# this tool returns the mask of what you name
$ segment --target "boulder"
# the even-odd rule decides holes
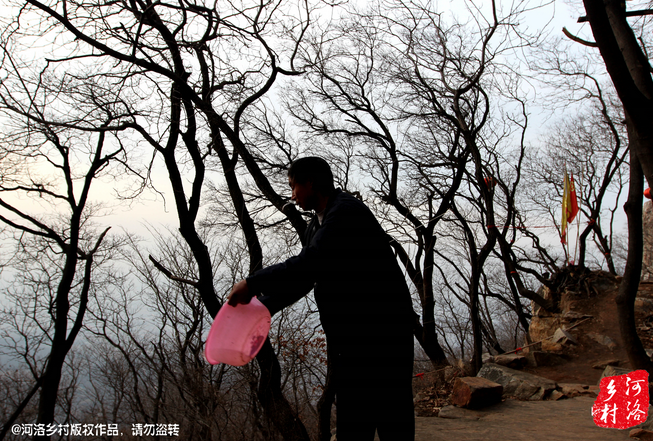
[[[515,369],[521,369],[528,364],[528,359],[523,355],[513,354],[503,354],[497,355],[493,357],[493,362],[500,365]],[[492,362],[491,360],[487,362]]]
[[[458,377],[454,383],[451,399],[451,403],[457,406],[466,408],[475,409],[482,408],[501,401],[503,390],[502,385],[481,377]]]
[[[495,364],[485,364],[480,370],[477,376],[490,380],[503,386],[503,395],[518,398],[516,399],[533,401],[545,399],[551,392],[557,388],[557,384],[551,380],[531,374]]]
[[[586,335],[593,340],[611,350],[615,350],[618,346],[615,341],[608,336],[600,334],[594,333],[587,333]]]

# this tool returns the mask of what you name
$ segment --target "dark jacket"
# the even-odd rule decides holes
[[[351,344],[354,337],[357,345],[364,341],[378,343],[393,335],[411,333],[413,312],[411,299],[405,279],[389,244],[389,236],[385,233],[372,213],[361,201],[337,189],[328,202],[321,226],[315,217],[307,228],[304,247],[298,255],[278,264],[267,267],[247,278],[249,290],[265,295],[264,301],[273,312],[292,303],[308,293],[313,289],[323,328],[330,343],[340,347]]]

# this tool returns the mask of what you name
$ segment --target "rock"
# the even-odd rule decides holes
[[[457,406],[474,409],[482,408],[501,401],[503,390],[502,385],[481,377],[462,377],[456,379],[454,383],[451,399],[451,403]]]
[[[596,384],[600,385],[601,378],[602,379],[606,377],[622,375],[627,374],[634,371],[631,369],[623,368],[612,366],[607,366],[604,370],[598,383]]]
[[[528,361],[526,357],[522,355],[514,354],[502,354],[494,356],[494,363],[511,368],[516,369],[521,369],[527,365]]]
[[[569,343],[576,345],[578,344],[577,340],[568,332],[561,328],[558,328],[554,334],[552,339],[551,339],[553,343],[565,345]]]
[[[590,386],[581,384],[573,383],[558,383],[559,390],[562,394],[568,398],[572,398],[578,396],[586,396],[597,397],[598,395],[597,390],[590,389]]]
[[[653,431],[651,431],[643,429],[632,429],[629,433],[629,437],[632,438],[636,438],[640,440],[641,441],[653,441]]]
[[[482,354],[482,362],[483,364],[488,363],[490,363],[494,362],[494,358],[491,354],[486,352]]]
[[[529,363],[534,366],[555,366],[560,365],[566,362],[568,360],[564,356],[551,352],[537,351],[533,351],[528,354]]]
[[[560,352],[566,347],[570,346],[571,344],[576,345],[578,344],[577,340],[568,332],[561,328],[557,328],[555,332],[551,338],[546,340],[542,342],[542,351],[549,352]]]
[[[566,395],[560,391],[556,390],[553,390],[546,399],[556,401],[560,399],[566,398]]]
[[[477,420],[481,417],[476,413],[474,411],[450,405],[451,406],[446,406],[441,409],[438,415],[440,418],[455,419],[472,419]]]
[[[593,366],[594,369],[600,369],[604,370],[607,366],[618,366],[621,362],[620,360],[616,359],[609,359],[611,360],[607,360],[596,362]]]
[[[593,340],[611,350],[615,350],[618,346],[614,340],[609,337],[605,335],[593,333],[587,333],[586,335]]]
[[[511,369],[507,367],[494,364],[484,364],[477,375],[478,376],[503,385],[503,396],[511,396],[521,400],[530,400],[532,401],[544,399],[549,393],[557,388],[557,384],[551,380],[524,372]]]

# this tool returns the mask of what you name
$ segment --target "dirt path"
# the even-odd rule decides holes
[[[590,411],[595,399],[587,396],[555,401],[540,401],[530,402],[507,400],[499,404],[478,411],[454,408],[448,409],[457,418],[427,417],[417,418],[416,425],[416,441],[449,441],[453,440],[468,441],[554,441],[571,440],[618,441],[633,440],[628,436],[631,429],[621,430],[600,428],[594,424]]]

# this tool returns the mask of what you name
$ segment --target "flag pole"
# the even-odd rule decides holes
[[[567,165],[565,161],[564,168],[563,195],[562,211],[561,232],[561,240],[563,248],[563,252],[565,257],[565,266],[569,266],[569,250],[567,238],[567,234],[569,227],[568,223],[566,221],[566,208],[567,186]]]
[[[577,229],[576,242],[574,254],[574,260],[577,264],[577,257],[579,252],[580,238],[580,210],[578,206],[578,198],[577,183],[574,181],[573,185],[574,193],[577,202],[576,203],[578,210],[576,218],[576,227]],[[581,176],[578,176],[579,182],[582,180]],[[573,180],[573,175],[572,178]]]
[[[577,216],[576,217],[576,230],[577,228],[576,242],[574,250],[574,262],[577,263],[577,256],[579,252],[579,248],[580,238],[579,240],[580,232],[580,215],[579,215]]]

